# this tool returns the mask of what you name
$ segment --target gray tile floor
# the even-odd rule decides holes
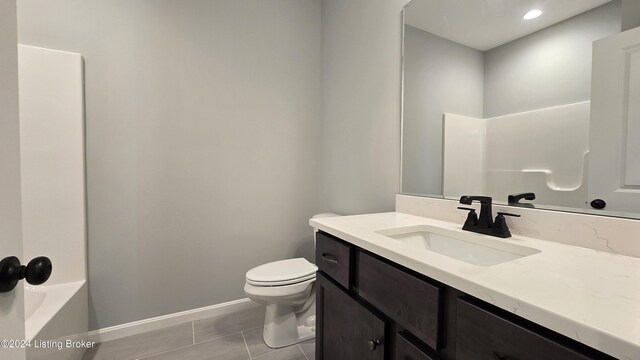
[[[264,344],[262,337],[262,323],[264,319],[264,309],[256,307],[255,309],[187,323],[99,344],[85,353],[83,360],[167,360],[171,359],[190,360],[246,360],[250,359],[271,360],[315,360],[315,342],[311,340],[300,344],[281,349],[271,349]]]

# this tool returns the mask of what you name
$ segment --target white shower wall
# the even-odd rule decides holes
[[[471,117],[445,113],[443,119],[443,194],[447,197],[455,198],[465,194],[483,194],[485,190],[486,152],[486,136],[487,120]]]
[[[23,236],[25,262],[36,256],[47,256],[51,258],[54,270],[46,285],[51,285],[86,279],[86,260],[84,130],[84,111],[82,63],[82,56],[78,54],[22,45],[19,45],[19,82]]]
[[[37,286],[25,285],[25,339],[50,340],[81,336],[88,330],[88,297],[86,255],[85,167],[84,148],[84,88],[82,55],[29,46],[18,45],[21,174],[22,189],[23,263],[37,256],[46,256],[51,259],[53,267],[52,275],[45,284]],[[68,360],[81,359],[82,349],[69,348],[59,352],[54,348],[33,347],[26,350],[27,359]]]
[[[498,201],[505,201],[508,194],[524,192],[535,192],[538,202],[551,205],[583,207],[587,199],[586,189],[588,158],[590,101],[485,119],[466,117],[445,113],[444,128],[444,182],[443,189],[445,197],[454,198],[474,191],[494,197]]]

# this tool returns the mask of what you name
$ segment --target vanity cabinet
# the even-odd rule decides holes
[[[357,252],[357,291],[359,296],[386,315],[413,335],[432,348],[437,349],[438,345],[440,312],[439,306],[440,300],[440,290],[438,286],[430,283],[425,280],[407,273],[385,262],[379,260],[363,252]]]
[[[545,337],[546,329],[541,329],[537,332],[508,320],[487,309],[479,302],[473,302],[462,298],[457,300],[457,360],[498,360],[503,359],[534,360],[538,359],[553,360],[587,360],[593,358],[565,346],[555,339],[554,334],[548,333]]]
[[[436,360],[437,358],[433,355],[429,355],[427,350],[426,350],[416,342],[409,339],[409,335],[401,333],[396,333],[395,338],[395,350],[394,354],[396,360]]]
[[[316,337],[316,360],[549,360],[614,360],[614,358],[471,296],[350,244],[324,232],[317,232],[316,262],[318,267],[316,295],[317,322]]]
[[[316,342],[323,344],[316,349],[316,358],[321,359],[348,359],[385,360],[385,321],[376,315],[365,306],[338,286],[319,273],[316,280],[316,294],[317,298],[316,317],[317,328],[322,329],[317,335]]]
[[[351,282],[351,265],[354,248],[351,246],[321,232],[316,233],[316,264],[319,270],[326,274],[335,281],[345,288],[349,290]]]

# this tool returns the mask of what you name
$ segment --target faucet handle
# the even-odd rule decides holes
[[[502,212],[498,212],[494,222],[493,232],[495,236],[504,238],[508,238],[512,236],[506,222],[504,215],[514,217],[520,217],[521,215]]]
[[[516,217],[520,217],[522,216],[518,214],[514,214],[503,212],[497,212],[498,216],[504,215],[503,216],[507,215],[506,216]]]
[[[463,229],[469,229],[472,227],[477,226],[478,222],[478,217],[476,211],[476,209],[472,208],[462,207],[458,207],[458,209],[464,210],[468,210],[469,212],[467,216],[467,218],[463,226]]]

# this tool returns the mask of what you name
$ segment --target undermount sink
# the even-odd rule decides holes
[[[493,239],[488,236],[479,235],[472,233],[462,232],[426,225],[379,230],[377,233],[410,245],[417,249],[435,252],[473,265],[488,266],[499,264],[535,254],[541,252],[539,250],[510,243],[508,239]]]

